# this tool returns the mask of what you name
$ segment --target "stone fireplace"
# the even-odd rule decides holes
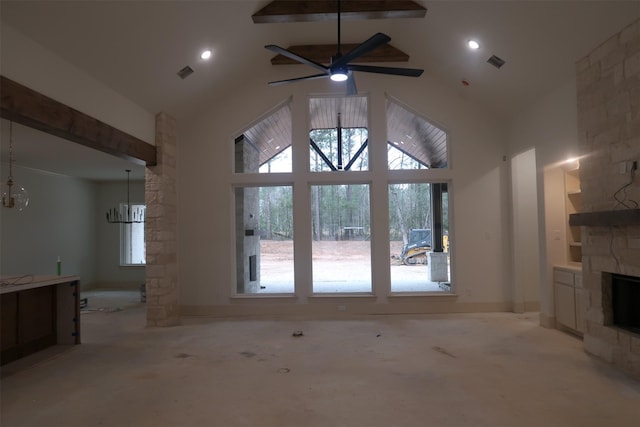
[[[612,304],[616,301],[624,306],[632,298],[638,299],[638,292],[629,286],[640,286],[640,282],[634,282],[622,290],[613,285],[615,280],[628,277],[640,281],[640,171],[634,169],[634,162],[640,165],[640,21],[636,21],[608,39],[576,64],[577,83],[578,128],[580,152],[580,173],[582,204],[582,213],[572,216],[573,224],[582,226],[582,253],[584,325],[584,345],[586,351],[615,365],[632,376],[640,379],[640,334],[638,330],[615,324]]]

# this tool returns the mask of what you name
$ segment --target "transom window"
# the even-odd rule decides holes
[[[347,171],[352,170],[368,170],[368,153],[367,149],[368,141],[368,130],[364,128],[343,128],[339,127],[335,129],[315,129],[310,132],[310,167],[313,172],[343,170]]]
[[[444,168],[448,168],[448,141],[446,132],[392,98],[387,99],[387,129],[388,151],[388,168],[392,170]]]
[[[292,171],[291,143],[291,101],[290,99],[254,125],[249,128],[234,140],[234,169],[235,173],[287,173]]]

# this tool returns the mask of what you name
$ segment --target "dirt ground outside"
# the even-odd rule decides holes
[[[370,241],[314,241],[312,250],[313,292],[318,293],[372,292]],[[294,293],[293,265],[294,250],[292,241],[261,240],[260,267],[260,293]],[[402,241],[391,241],[390,246],[391,292],[436,292],[443,291],[439,284],[428,280],[428,265],[405,266],[401,263],[400,258],[402,247]]]
[[[370,241],[313,241],[313,258],[320,260],[333,260],[338,254],[342,257],[349,258],[365,258],[370,256]],[[293,241],[261,240],[261,257],[263,261],[280,261],[293,259]],[[390,244],[390,251],[392,259],[399,259],[403,245],[402,241],[392,241]]]

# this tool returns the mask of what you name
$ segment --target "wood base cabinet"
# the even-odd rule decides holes
[[[3,365],[53,345],[60,344],[80,344],[79,280],[76,276],[62,277],[27,277],[18,279],[3,278],[0,298],[1,304],[1,322],[0,360]],[[20,280],[27,283],[20,284]]]

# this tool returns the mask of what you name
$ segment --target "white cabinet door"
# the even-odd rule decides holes
[[[555,307],[556,321],[561,324],[572,329],[576,330],[576,308],[574,287],[555,282]]]

